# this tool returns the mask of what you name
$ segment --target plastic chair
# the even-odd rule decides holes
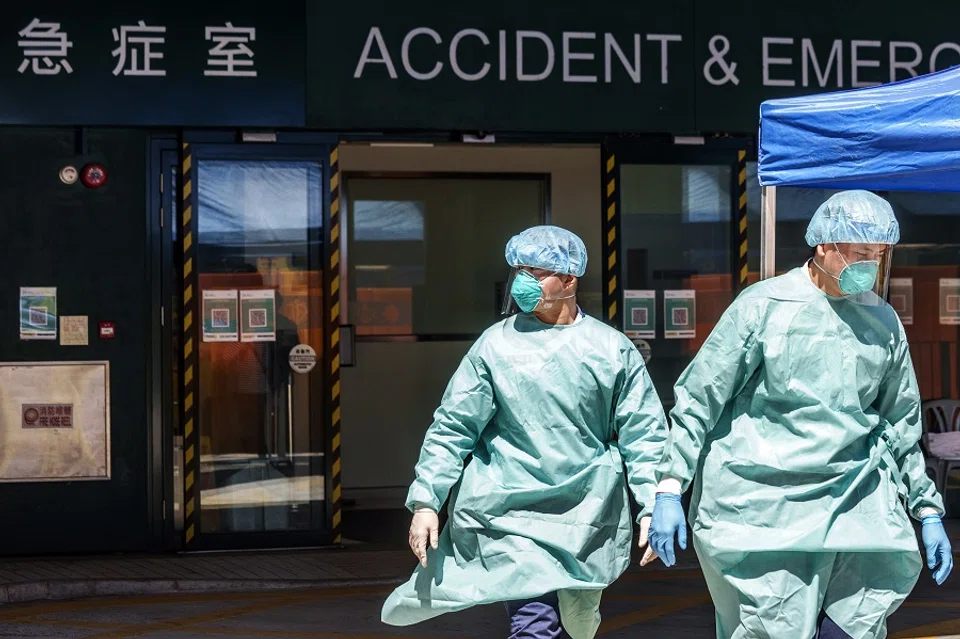
[[[929,433],[947,433],[960,431],[960,400],[947,399],[923,402],[922,407],[924,439],[924,445],[928,452],[927,458],[927,467],[934,470],[937,489],[944,498],[950,473],[955,468],[960,467],[960,456],[952,457],[936,457],[930,452]]]

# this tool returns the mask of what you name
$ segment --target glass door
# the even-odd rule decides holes
[[[688,147],[672,145],[641,146],[604,147],[603,186],[607,202],[604,207],[606,281],[604,289],[608,321],[628,334],[648,360],[648,369],[664,405],[672,405],[674,384],[741,287],[741,271],[745,275],[745,244],[741,241],[740,204],[743,156],[734,148]]]
[[[197,542],[192,544],[187,532],[187,547],[253,547],[327,543],[327,451],[324,403],[325,366],[310,363],[324,361],[324,221],[325,165],[323,152],[310,153],[306,148],[271,147],[266,154],[235,146],[197,146],[189,149],[194,239],[184,238],[186,275],[195,281],[193,335],[197,344],[195,367],[192,407],[199,465],[191,458],[189,440],[185,448],[187,516],[193,515]]]

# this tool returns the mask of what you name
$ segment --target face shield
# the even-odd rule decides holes
[[[888,296],[894,249],[893,245],[883,244],[834,244],[837,254],[840,271],[836,273],[829,272],[820,264],[815,265],[836,280],[841,293],[853,301],[861,304],[878,305],[886,301]]]
[[[576,294],[566,296],[545,298],[541,283],[551,277],[557,276],[559,274],[542,269],[532,269],[528,267],[515,267],[510,270],[505,287],[501,310],[502,315],[510,315],[520,312],[532,312],[543,304],[548,308],[558,301],[574,298]]]
[[[505,283],[501,308],[501,314],[505,316],[515,314],[520,312],[519,306],[513,296],[513,288],[514,282],[521,270],[518,266],[511,268],[507,279]]]

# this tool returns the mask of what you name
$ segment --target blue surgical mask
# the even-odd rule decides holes
[[[529,272],[521,270],[516,275],[511,286],[511,293],[521,311],[526,313],[531,312],[538,306],[543,297],[542,289],[539,280]]]

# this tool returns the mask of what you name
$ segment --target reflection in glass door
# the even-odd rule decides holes
[[[197,390],[199,437],[199,528],[202,546],[236,546],[242,535],[266,535],[296,543],[291,534],[305,535],[325,527],[325,453],[322,365],[305,374],[292,371],[289,362],[290,351],[299,344],[310,344],[322,361],[323,276],[323,165],[320,161],[279,159],[249,160],[199,153],[194,156],[195,170],[199,341]]]
[[[656,309],[651,320],[645,325],[650,356],[648,368],[661,399],[667,404],[672,403],[674,384],[694,356],[733,298],[736,286],[733,234],[737,205],[736,152],[714,153],[689,149],[671,149],[648,156],[619,152],[619,190],[620,233],[619,281],[626,296],[652,296],[656,303],[652,307],[637,303],[629,304],[621,316],[619,329],[627,330],[634,317],[625,316],[635,308],[643,309],[637,317],[647,318],[650,308]]]

